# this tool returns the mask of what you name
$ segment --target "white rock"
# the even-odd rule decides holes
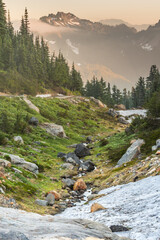
[[[39,126],[44,129],[44,130],[53,136],[56,136],[62,138],[66,138],[66,135],[64,130],[62,126],[60,125],[59,125],[52,123],[44,123]]]
[[[21,136],[16,136],[13,138],[15,142],[19,143],[20,145],[24,145],[24,142]]]
[[[118,166],[120,166],[125,163],[132,161],[140,152],[140,147],[144,144],[145,144],[144,140],[143,139],[139,139],[131,145],[127,150],[127,151],[118,162],[117,165]]]

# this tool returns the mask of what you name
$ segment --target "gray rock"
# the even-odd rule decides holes
[[[29,240],[29,238],[28,238],[23,234],[24,233],[11,231],[7,233],[1,232],[0,233],[0,240]]]
[[[66,157],[65,161],[66,159],[66,162],[73,163],[75,163],[75,165],[80,165],[81,163],[79,157],[77,157],[77,156],[74,152],[72,153],[67,153]]]
[[[82,142],[81,144],[77,144],[77,146],[75,150],[75,154],[80,158],[84,158],[83,157],[91,155],[90,151]]]
[[[95,167],[94,163],[90,160],[89,160],[85,162],[83,162],[80,166],[80,167],[82,170],[83,171],[91,172],[92,171],[96,168]]]
[[[61,152],[60,151],[57,155],[58,158],[63,158],[61,159],[66,158],[66,154]]]
[[[45,130],[47,130],[45,131],[53,136],[56,136],[62,138],[66,138],[66,135],[64,130],[62,126],[60,125],[59,125],[52,123],[44,123],[40,125],[41,128]]]
[[[15,142],[21,145],[24,145],[24,142],[21,136],[15,136],[13,139]]]
[[[74,167],[73,164],[69,163],[65,163],[61,165],[62,167],[62,168],[66,169],[73,170]]]
[[[48,204],[49,203],[45,200],[42,200],[38,199],[34,202],[38,205],[43,206],[47,206]]]
[[[156,151],[157,150],[157,146],[155,145],[153,146],[152,147],[152,151]]]
[[[62,179],[63,184],[64,182],[65,187],[69,187],[70,189],[74,189],[73,188],[75,181],[69,178],[65,178],[67,179]]]
[[[111,226],[110,227],[110,228],[112,232],[122,232],[129,231],[129,228],[125,227],[121,225],[113,225]]]
[[[154,146],[152,146],[152,151],[155,151],[160,148],[160,140],[159,138],[156,142],[156,145]]]
[[[115,117],[119,116],[119,113],[113,109],[109,109],[107,113],[109,113],[107,114],[113,117]]]
[[[57,216],[43,216],[33,213],[26,213],[26,212],[14,209],[0,208],[0,213],[2,220],[0,226],[0,239],[5,240],[21,240],[36,239],[40,240],[45,239],[66,239],[71,240],[75,239],[79,240],[86,239],[92,239],[97,238],[95,239],[118,240],[126,239],[117,236],[116,234],[112,233],[110,229],[105,225],[87,220],[79,219],[64,219]],[[6,236],[4,234],[5,228],[7,233],[11,228],[13,232]],[[23,234],[18,232],[19,228]],[[2,236],[5,236],[3,239]]]
[[[88,199],[88,201],[90,201],[94,199],[100,195],[98,194],[92,194],[87,197]]]
[[[157,149],[158,148],[160,148],[160,140],[159,138],[156,142]]]
[[[47,205],[52,206],[54,205],[55,201],[55,196],[51,193],[49,193],[46,198],[47,204]]]
[[[7,167],[11,167],[11,163],[8,161],[4,159],[0,159],[0,166]]]
[[[127,125],[128,124],[127,120],[123,117],[119,117],[118,120],[119,123]]]
[[[0,187],[0,192],[1,194],[5,194],[4,190],[2,190],[4,189]]]
[[[88,143],[91,143],[92,141],[92,137],[90,136],[89,135],[86,139],[87,144]]]
[[[123,164],[131,161],[136,157],[137,157],[140,152],[140,147],[144,144],[145,144],[144,140],[140,139],[136,140],[127,150],[127,151],[118,162],[117,165],[117,166],[121,166]]]
[[[31,125],[38,126],[39,122],[37,118],[35,117],[31,117],[29,121],[30,126]]]
[[[66,147],[68,148],[76,148],[77,144],[73,144],[68,146]]]
[[[25,161],[24,159],[19,157],[20,156],[4,153],[3,153],[1,151],[0,156],[1,154],[4,158],[6,156],[10,158],[12,164],[16,165],[32,172],[38,174],[38,166],[36,164],[29,162]]]
[[[16,168],[11,168],[17,173],[22,174],[22,170],[21,172],[20,170]]]

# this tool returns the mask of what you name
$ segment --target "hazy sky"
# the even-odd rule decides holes
[[[81,18],[84,18],[96,21],[108,18],[115,18],[122,19],[129,22],[134,24],[137,23],[156,23],[160,18],[160,0],[3,0],[6,4],[8,9],[10,10],[12,19],[20,19],[24,11],[24,8],[27,7],[29,12],[29,18],[38,18],[42,16],[47,15],[50,13],[55,13],[58,11],[71,12]]]

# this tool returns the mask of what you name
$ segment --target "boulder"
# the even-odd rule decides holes
[[[85,191],[87,188],[87,187],[84,181],[82,180],[84,179],[78,179],[75,183],[73,189],[75,191],[81,191],[81,190]]]
[[[73,164],[69,163],[65,163],[60,166],[65,169],[73,170],[74,167]]]
[[[45,130],[47,130],[45,131],[53,136],[59,137],[62,138],[66,138],[66,135],[64,130],[62,126],[60,125],[59,125],[52,123],[44,123],[40,125],[41,128]]]
[[[120,105],[115,105],[114,107],[119,110],[126,110],[126,108],[124,104],[118,104]]]
[[[90,160],[87,161],[81,164],[79,170],[84,171],[90,172],[94,170],[95,168],[95,167],[94,163]]]
[[[87,144],[88,143],[91,143],[93,140],[91,136],[88,136],[86,139]]]
[[[129,228],[125,227],[121,225],[113,225],[111,226],[110,227],[110,228],[112,232],[122,232],[129,231]]]
[[[102,206],[102,205],[98,203],[94,203],[93,205],[92,203],[91,209],[91,213],[102,210],[106,209],[106,208]]]
[[[39,122],[37,118],[35,117],[31,117],[29,121],[30,126],[31,125],[38,126]]]
[[[156,142],[156,145],[154,146],[152,146],[152,151],[156,151],[159,147],[160,149],[160,140],[159,138]]]
[[[3,157],[7,156],[10,160],[12,164],[16,165],[25,169],[34,173],[38,174],[38,166],[36,164],[29,162],[25,161],[24,159],[19,157],[20,156],[4,153],[2,153],[1,151],[0,155],[4,156]]]
[[[95,97],[90,97],[90,98],[92,101],[93,102],[99,107],[101,108],[105,108],[107,106],[104,104],[99,100],[94,98]]]
[[[69,153],[67,153],[66,158],[65,157],[66,162],[71,163],[75,165],[80,165],[81,163],[79,157],[73,152]]]
[[[38,199],[34,202],[38,205],[43,206],[47,206],[48,204],[49,203],[45,200],[42,200]]]
[[[73,187],[75,183],[75,181],[69,178],[63,178],[62,181],[64,183],[65,187],[70,187],[68,188],[73,189]]]
[[[6,167],[10,168],[11,166],[11,162],[8,161],[3,159],[0,159],[0,166]]]
[[[79,158],[83,158],[83,157],[91,155],[90,151],[82,142],[81,144],[77,144],[75,151],[75,153]]]
[[[24,142],[21,136],[16,136],[13,138],[14,142],[18,143],[20,145],[24,145]]]
[[[113,109],[109,109],[107,113],[109,113],[107,114],[113,117],[118,117],[119,115],[119,113]]]
[[[51,191],[47,194],[51,194],[54,195],[55,200],[58,201],[61,199],[61,195],[57,192],[55,191]]]
[[[123,117],[119,117],[118,120],[119,123],[127,125],[128,123],[128,121]]]
[[[66,158],[66,154],[61,152],[60,151],[57,155],[57,157],[62,159],[65,158]]]
[[[144,143],[145,145],[145,143],[143,139],[139,139],[137,140],[128,148],[126,152],[118,162],[117,165],[118,167],[125,163],[132,161],[132,160],[140,154],[140,148]]]
[[[0,232],[0,239],[3,240],[29,240],[29,238],[27,238],[24,234],[20,232],[11,231],[7,233],[3,232]]]
[[[49,193],[46,198],[47,204],[49,206],[53,206],[55,202],[55,197],[53,193]]]

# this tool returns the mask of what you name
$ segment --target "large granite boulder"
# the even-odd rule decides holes
[[[0,232],[0,240],[29,240],[23,233],[14,231],[8,231],[10,232],[5,233],[7,232]]]
[[[144,140],[143,139],[139,139],[137,140],[128,148],[126,152],[119,161],[118,160],[117,166],[121,166],[123,164],[131,161],[136,157],[139,155],[140,151],[140,147],[144,144],[145,144]]]
[[[36,164],[29,162],[26,161],[22,158],[16,155],[9,154],[7,153],[2,153],[1,151],[0,155],[2,155],[4,157],[8,157],[9,160],[10,158],[11,164],[12,164],[16,165],[25,169],[34,173],[38,174],[38,166]]]
[[[111,232],[110,228],[102,224],[88,220],[80,219],[64,219],[57,216],[53,217],[54,216],[43,216],[33,213],[28,213],[20,210],[12,209],[0,208],[0,214],[2,220],[0,226],[0,239],[5,240],[29,240],[33,239],[37,240],[46,239],[44,240],[58,239],[79,240],[96,239],[117,240],[128,239],[126,238],[122,238]],[[19,233],[19,228],[20,230],[23,233]],[[11,228],[13,232],[9,232]]]
[[[40,125],[41,128],[45,130],[47,130],[45,131],[53,136],[59,137],[62,138],[66,138],[66,135],[64,130],[62,126],[60,125],[59,125],[52,123],[44,123]]]

